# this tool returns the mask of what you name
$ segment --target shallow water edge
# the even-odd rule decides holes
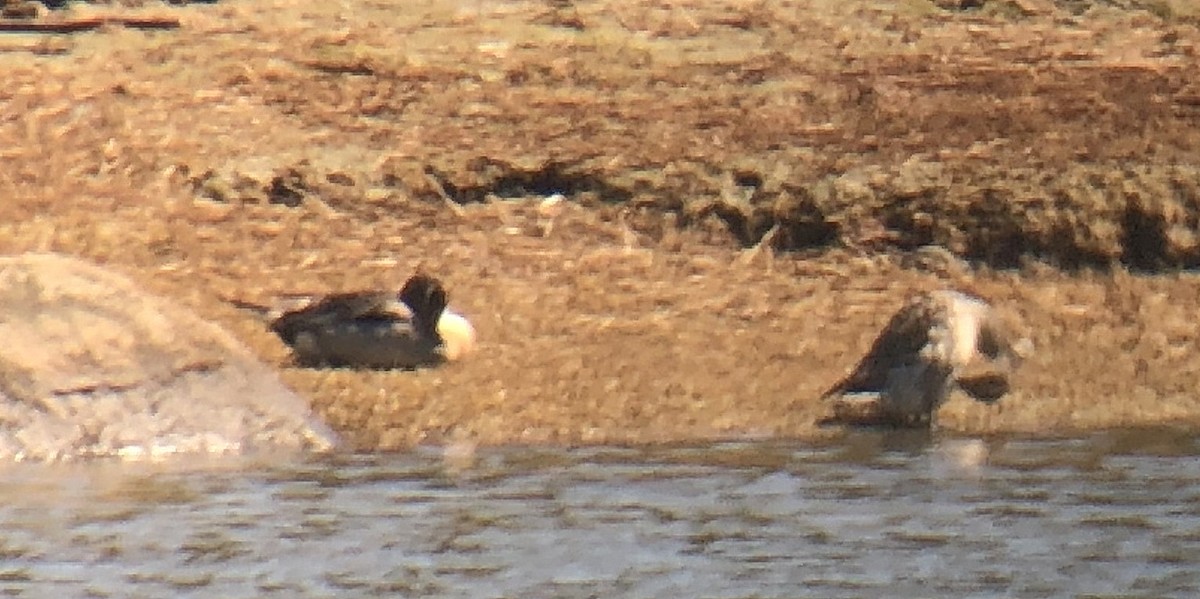
[[[433,447],[395,454],[355,454],[197,463],[188,468],[142,463],[17,464],[6,468],[0,508],[0,591],[18,595],[160,596],[194,593],[232,597],[290,596],[585,597],[598,596],[857,597],[881,594],[943,597],[1104,595],[1137,596],[1189,595],[1200,591],[1199,438],[1187,432],[1121,431],[1068,439],[986,439],[904,433],[855,432],[831,443],[733,442],[686,446],[481,448],[468,459]]]

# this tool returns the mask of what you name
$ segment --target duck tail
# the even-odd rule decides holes
[[[845,393],[849,386],[849,377],[842,379],[822,392],[820,396],[820,400],[827,401]]]
[[[248,301],[235,298],[221,298],[227,303],[239,309],[253,314],[265,322],[269,322],[275,320],[280,315],[278,309],[268,306]]]

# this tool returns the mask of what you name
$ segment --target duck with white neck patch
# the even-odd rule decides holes
[[[266,313],[272,321],[270,327],[293,351],[298,363],[309,366],[337,366],[379,369],[407,369],[463,359],[473,351],[476,340],[475,330],[465,317],[447,309],[448,296],[440,281],[429,275],[419,273],[412,276],[397,294],[373,291],[341,293],[310,299],[305,305],[284,311],[273,310],[242,302],[234,302],[239,306]]]
[[[955,291],[943,290],[920,295],[911,300],[894,315],[852,372],[822,395],[836,400],[834,407],[835,420],[851,423],[928,426],[934,413],[946,400],[955,386],[979,401],[994,402],[1008,392],[1012,374],[1031,344],[1026,339],[1012,345],[1007,328],[989,304],[982,299]]]

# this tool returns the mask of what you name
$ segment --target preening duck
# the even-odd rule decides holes
[[[836,399],[835,418],[842,421],[917,426],[929,424],[935,411],[945,402],[954,387],[981,401],[994,402],[1008,392],[1012,373],[1019,363],[1029,341],[1013,346],[1007,328],[990,304],[979,298],[955,291],[944,290],[920,295],[912,299],[893,316],[873,343],[866,355],[849,375],[830,388],[822,397]]]

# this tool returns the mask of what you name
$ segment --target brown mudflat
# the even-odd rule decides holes
[[[0,38],[0,252],[60,251],[107,263],[233,330],[358,447],[392,449],[453,437],[487,442],[664,442],[721,437],[833,435],[815,424],[829,412],[816,397],[855,363],[894,310],[912,293],[952,285],[991,299],[1018,316],[1036,349],[1001,402],[985,406],[957,396],[938,415],[951,431],[1056,434],[1092,428],[1200,424],[1198,314],[1200,310],[1200,215],[1200,16],[1190,2],[988,1],[980,11],[947,10],[927,1],[877,2],[496,2],[487,0],[337,3],[269,0],[210,4],[77,7],[75,16],[177,17],[182,27],[158,33],[117,27],[67,36],[13,35]],[[416,372],[299,369],[263,324],[223,299],[264,302],[279,296],[397,286],[418,266],[444,278],[453,308],[471,317],[479,332],[480,350],[467,362]]]

